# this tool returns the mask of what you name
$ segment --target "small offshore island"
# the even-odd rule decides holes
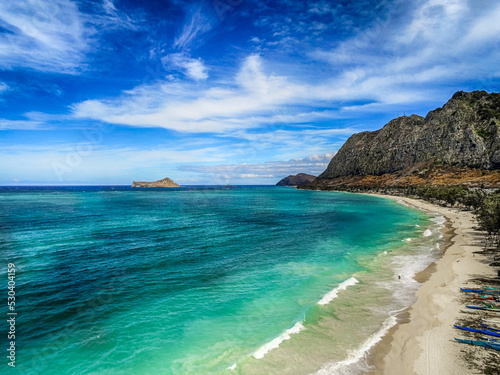
[[[176,183],[172,180],[170,178],[166,177],[166,178],[156,181],[152,182],[138,181],[133,181],[132,186],[133,187],[158,188],[158,187],[163,188],[180,187],[182,186]]]
[[[289,175],[289,176],[282,179],[275,185],[278,186],[294,186],[294,187],[306,185],[314,181],[316,177],[312,175],[303,173],[299,173],[296,175]]]

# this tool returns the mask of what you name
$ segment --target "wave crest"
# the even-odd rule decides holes
[[[292,334],[296,334],[305,329],[302,322],[297,322],[293,327],[285,331],[281,335],[262,346],[252,355],[256,359],[262,359],[270,350],[278,348],[283,341],[290,339]]]
[[[347,289],[347,287],[354,285],[358,283],[358,280],[354,277],[350,277],[350,278],[341,283],[341,284],[329,292],[324,295],[318,303],[318,305],[325,305],[327,304],[337,297],[339,291]]]

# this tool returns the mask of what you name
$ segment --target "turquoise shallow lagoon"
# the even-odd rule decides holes
[[[366,367],[364,354],[395,320],[395,314],[412,303],[418,284],[410,277],[431,262],[438,254],[440,220],[386,199],[356,194],[308,191],[277,187],[190,187],[170,189],[133,189],[124,187],[0,188],[0,252],[3,262],[0,277],[7,281],[7,262],[16,264],[16,367],[8,373],[35,374],[257,374],[361,373]],[[8,341],[5,334],[1,341],[6,350]]]

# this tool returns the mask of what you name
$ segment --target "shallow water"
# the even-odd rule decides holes
[[[133,189],[122,187],[81,187],[77,188],[0,188],[0,252],[5,263],[15,263],[18,322],[16,328],[16,374],[260,374],[357,373],[365,369],[364,354],[395,321],[395,314],[413,302],[418,284],[411,277],[437,257],[440,221],[389,200],[370,196],[341,193],[306,191],[277,187],[193,187],[170,189]],[[4,266],[0,277],[8,279]]]

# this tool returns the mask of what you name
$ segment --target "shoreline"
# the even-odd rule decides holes
[[[442,207],[419,199],[377,194],[371,195],[403,202],[412,207],[427,212],[437,212],[446,218],[445,226],[442,230],[445,242],[441,247],[441,257],[413,277],[422,284],[417,293],[417,301],[411,306],[397,316],[398,321],[370,351],[368,355],[368,363],[372,369],[367,373],[373,375],[394,374],[417,375],[431,375],[441,373],[452,373],[456,375],[466,375],[471,373],[460,353],[461,347],[453,342],[458,333],[453,328],[463,304],[459,302],[460,288],[466,285],[471,278],[488,276],[496,277],[494,270],[481,260],[485,257],[474,253],[483,249],[476,236],[484,237],[474,229],[475,223],[472,212],[459,210],[455,208]]]

